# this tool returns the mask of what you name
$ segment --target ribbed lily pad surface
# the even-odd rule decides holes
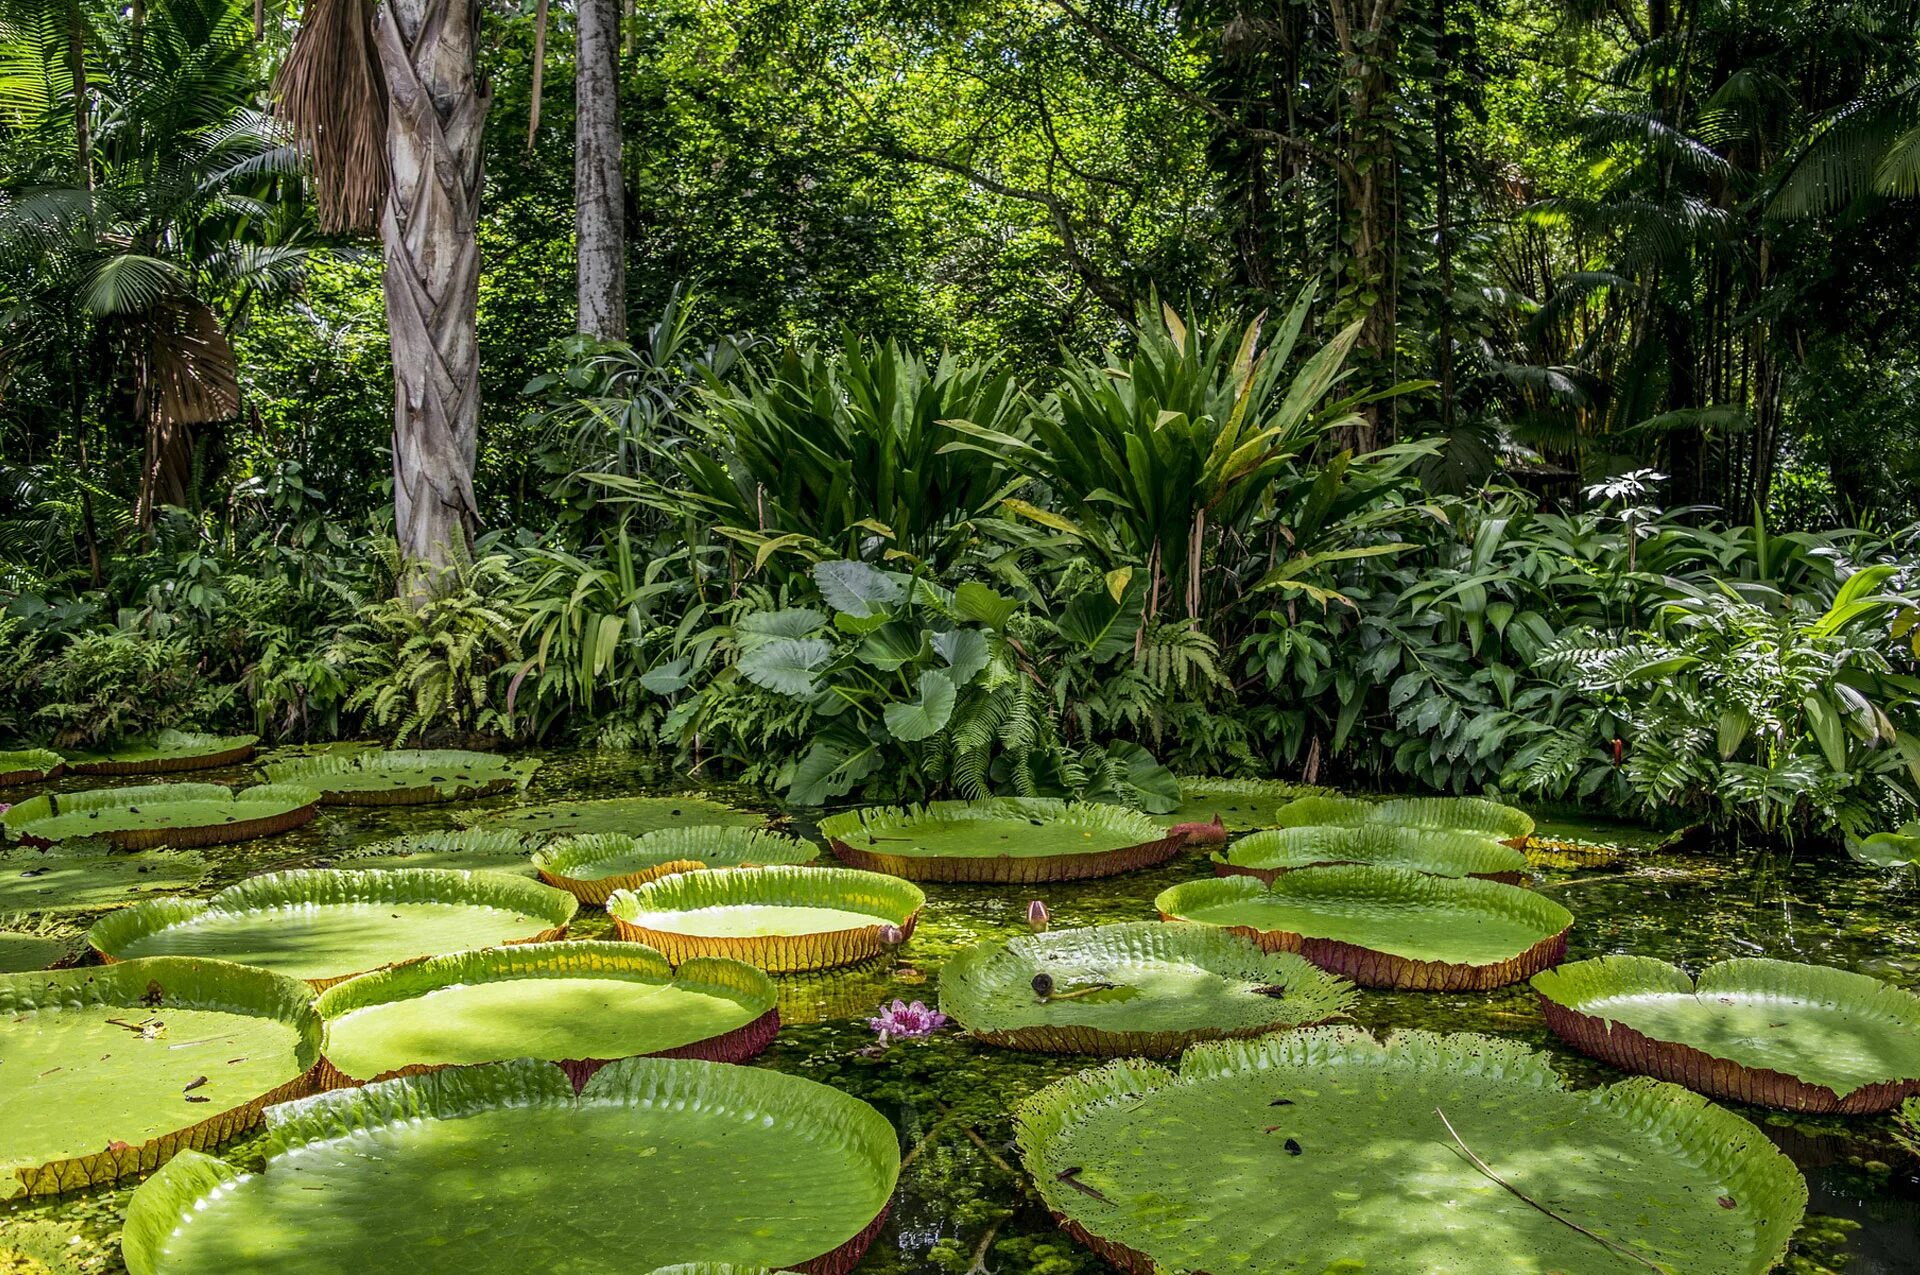
[[[6,1176],[0,1194],[51,1194],[154,1168],[182,1148],[211,1146],[253,1125],[265,1104],[311,1091],[321,1030],[304,984],[274,974],[211,961],[162,958],[108,967],[0,976],[0,1171]]]
[[[122,1246],[130,1275],[528,1275],[532,1272],[650,1270],[662,1264],[710,1261],[839,1275],[853,1267],[879,1227],[900,1170],[897,1134],[874,1108],[817,1082],[766,1070],[687,1060],[627,1059],[603,1067],[577,1095],[564,1072],[550,1064],[525,1059],[438,1072],[330,1093],[272,1110],[264,1171],[244,1174],[209,1156],[183,1155],[142,1186],[130,1202]]]
[[[1611,956],[1573,963],[1536,976],[1532,983],[1551,1028],[1578,1048],[1622,1068],[1674,1081],[1713,1096],[1761,1105],[1829,1113],[1862,1114],[1893,1110],[1907,1095],[1920,1094],[1920,996],[1862,975],[1832,968],[1745,957],[1709,966],[1695,980],[1668,962],[1638,956]]]
[[[48,913],[86,911],[123,906],[153,896],[195,890],[207,879],[211,867],[199,852],[162,850],[120,854],[99,843],[60,846],[43,851],[20,847],[0,852],[0,910]]]
[[[229,887],[206,900],[153,900],[104,917],[88,932],[89,943],[110,961],[157,955],[194,955],[272,969],[322,987],[354,975],[410,959],[508,943],[552,940],[562,936],[578,905],[571,896],[531,881],[504,875],[418,869],[388,870],[298,870],[262,875]]]
[[[1276,826],[1278,810],[1292,801],[1326,791],[1313,786],[1277,780],[1243,779],[1200,776],[1180,776],[1181,804],[1170,814],[1155,817],[1171,825],[1188,823],[1208,824],[1218,819],[1227,832],[1239,832]]]
[[[676,964],[697,956],[727,956],[775,973],[830,968],[872,958],[909,938],[926,897],[916,886],[891,876],[842,868],[769,867],[756,869],[693,871],[665,877],[631,890],[616,891],[606,905],[621,938],[654,947]]]
[[[738,1063],[764,1049],[778,1031],[774,986],[766,973],[738,962],[705,957],[687,962],[676,972],[659,953],[638,945],[576,940],[451,954],[361,976],[335,985],[321,995],[315,1006],[326,1022],[324,1058],[341,1082],[355,1083],[452,1066],[531,1057],[559,1063],[579,1082],[611,1058],[665,1054]]]
[[[1572,915],[1552,901],[1519,887],[1478,880],[1435,877],[1405,869],[1348,866],[1304,869],[1279,876],[1270,887],[1251,877],[1234,876],[1174,885],[1155,899],[1162,917],[1227,928],[1249,936],[1268,950],[1295,951],[1318,965],[1367,986],[1428,990],[1486,989],[1512,983],[1554,965],[1563,957]]]
[[[1793,1165],[1750,1123],[1679,1087],[1639,1078],[1601,1089],[1571,1091],[1541,1056],[1512,1041],[1477,1035],[1398,1034],[1384,1044],[1352,1028],[1314,1028],[1259,1039],[1198,1045],[1184,1054],[1178,1070],[1123,1060],[1053,1084],[1017,1111],[1018,1150],[1041,1195],[1067,1228],[1124,1268],[1137,1272],[1364,1272],[1368,1275],[1476,1275],[1511,1272],[1606,1275],[1653,1269],[1680,1275],[1762,1275],[1782,1257],[1807,1204],[1806,1185]],[[1467,1151],[1511,1186],[1510,1190],[1474,1165]]]
[[[538,876],[529,858],[533,843],[519,833],[495,828],[475,827],[458,830],[414,834],[367,844],[338,856],[338,865],[355,869],[388,868],[421,868],[500,872],[530,878]]]
[[[1341,1018],[1357,999],[1350,985],[1293,954],[1264,952],[1250,939],[1209,927],[1140,922],[1044,933],[971,948],[947,962],[940,975],[939,1007],[977,1039],[1009,1048],[1115,1056],[1169,1056],[1198,1040],[1253,1035]]]
[[[85,947],[83,937],[77,933],[23,923],[15,922],[0,926],[0,973],[7,974],[43,970],[73,957]]]
[[[876,807],[834,815],[819,823],[836,856],[851,866],[914,880],[961,882],[1033,883],[1102,877],[1163,862],[1180,852],[1185,838],[1169,834],[1163,819],[1109,805],[1042,799],[999,798],[980,801],[943,801],[904,807]]]
[[[325,804],[352,805],[413,805],[472,799],[524,788],[542,762],[535,758],[509,758],[495,754],[454,750],[371,750],[325,755],[270,764],[264,769],[274,782],[300,784],[320,791]]]
[[[0,787],[39,782],[58,777],[66,768],[66,760],[61,754],[45,749],[30,749],[13,751],[0,751]]]
[[[122,741],[106,751],[71,754],[68,765],[76,773],[110,775],[164,774],[242,764],[252,756],[259,739],[254,735],[223,736],[166,729],[152,736]]]
[[[818,848],[809,841],[757,828],[734,825],[701,825],[667,828],[637,836],[615,833],[586,833],[562,838],[533,853],[532,863],[540,879],[587,902],[602,905],[615,889],[632,889],[665,875],[704,868],[806,864],[818,857]]]
[[[1299,868],[1340,864],[1356,864],[1404,868],[1438,876],[1479,878],[1517,884],[1525,878],[1529,861],[1523,853],[1486,834],[1380,824],[1363,824],[1355,826],[1313,825],[1258,831],[1235,842],[1227,852],[1212,856],[1221,875],[1246,874],[1270,881],[1279,875]]]
[[[1522,844],[1535,828],[1532,818],[1520,810],[1481,798],[1418,797],[1377,801],[1335,796],[1309,796],[1287,804],[1278,811],[1276,826],[1289,827],[1323,824],[1346,825],[1376,823],[1445,830],[1483,833],[1515,845]]]
[[[763,814],[693,795],[628,797],[550,803],[483,815],[484,826],[514,830],[542,840],[589,833],[617,833],[636,836],[668,828],[713,825],[760,827],[767,822]]]
[[[274,783],[234,791],[220,785],[177,782],[41,795],[17,804],[0,816],[0,822],[11,836],[30,845],[48,845],[70,840],[101,838],[122,850],[216,845],[280,834],[312,820],[320,796],[311,789]]]

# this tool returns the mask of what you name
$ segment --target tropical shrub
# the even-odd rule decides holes
[[[37,706],[31,717],[33,734],[44,734],[56,748],[82,747],[170,728],[189,729],[217,722],[234,699],[235,687],[212,684],[203,674],[190,643],[181,637],[157,637],[109,630],[79,635],[27,674]]]

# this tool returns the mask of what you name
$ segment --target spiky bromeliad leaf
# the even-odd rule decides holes
[[[574,897],[532,881],[500,874],[418,869],[384,870],[294,870],[258,876],[222,890],[206,900],[154,900],[103,917],[88,933],[89,943],[109,961],[161,955],[195,955],[253,965],[301,978],[318,988],[404,960],[508,943],[548,941],[562,937],[578,906]]]
[[[762,1051],[778,1031],[775,989],[766,973],[738,962],[708,958],[685,962],[676,972],[659,953],[639,945],[569,941],[454,953],[360,976],[332,986],[315,1003],[325,1023],[324,1068],[328,1079],[349,1084],[520,1057],[538,1057],[561,1065],[578,1084],[611,1059],[641,1055],[703,1058],[738,1063]]]
[[[215,961],[160,957],[101,968],[0,976],[0,1052],[10,1070],[0,1087],[0,1168],[7,1180],[0,1194],[45,1194],[71,1190],[154,1168],[182,1149],[212,1146],[254,1125],[265,1105],[312,1092],[321,1028],[304,984],[278,975]]]
[[[262,1172],[244,1175],[207,1156],[183,1155],[141,1187],[129,1203],[123,1250],[131,1275],[226,1275],[271,1269],[278,1275],[419,1275],[425,1253],[432,1269],[494,1275],[594,1267],[616,1253],[622,1270],[710,1258],[843,1275],[860,1259],[885,1213],[899,1173],[898,1137],[873,1107],[819,1083],[774,1071],[689,1060],[632,1058],[601,1067],[577,1094],[562,1069],[530,1058],[447,1070],[334,1092],[273,1109]],[[477,1147],[511,1147],[510,1172],[473,1172]],[[509,1219],[509,1225],[448,1229],[448,1213]],[[304,1150],[348,1137],[355,1154],[336,1157]]]
[[[826,641],[816,638],[776,638],[755,644],[742,652],[737,666],[742,677],[756,685],[795,698],[809,698],[817,691],[817,673],[832,659],[832,648]]]
[[[1226,853],[1213,856],[1219,875],[1246,874],[1268,881],[1295,869],[1336,864],[1360,864],[1404,868],[1443,877],[1472,877],[1520,885],[1528,871],[1528,856],[1487,834],[1381,824],[1364,824],[1356,826],[1314,825],[1258,831],[1234,843]]]
[[[995,798],[976,801],[944,801],[904,807],[875,807],[833,815],[819,823],[835,855],[852,866],[915,880],[994,882],[1040,882],[1105,876],[1167,861],[1182,849],[1184,836],[1170,835],[1160,819],[1110,805],[1041,798]]]
[[[661,829],[635,837],[617,833],[595,833],[560,839],[533,853],[532,864],[542,880],[588,903],[603,904],[616,889],[633,889],[649,881],[678,872],[723,867],[755,867],[807,863],[818,857],[818,848],[809,841],[760,829],[736,826],[710,825]]]
[[[902,944],[911,936],[926,898],[913,884],[885,875],[849,869],[776,866],[749,871],[729,870],[692,871],[669,876],[612,895],[606,904],[620,938],[654,947],[676,963],[698,956],[719,956],[742,960],[773,973],[825,969],[869,959]]]
[[[1522,1269],[1592,1275],[1651,1269],[1689,1275],[1763,1275],[1782,1257],[1807,1205],[1806,1184],[1790,1161],[1752,1124],[1676,1086],[1640,1079],[1577,1092],[1520,1042],[1478,1035],[1397,1034],[1383,1043],[1356,1028],[1323,1027],[1190,1048],[1177,1069],[1120,1060],[1048,1086],[1015,1113],[1018,1151],[1043,1200],[1076,1236],[1137,1275],[1199,1270],[1460,1272]],[[1390,1202],[1384,1207],[1354,1214],[1363,1201]]]
[[[42,782],[58,777],[66,769],[66,760],[61,754],[45,749],[28,749],[15,751],[0,751],[0,786]]]
[[[1519,845],[1533,832],[1533,818],[1519,810],[1481,798],[1397,798],[1378,802],[1339,796],[1307,796],[1287,804],[1277,812],[1276,826],[1290,827],[1320,824],[1343,826],[1374,823],[1457,831],[1482,832]]]
[[[667,828],[713,825],[760,827],[767,822],[765,815],[692,794],[558,802],[487,813],[473,819],[473,826],[509,830],[544,841],[559,837],[595,833],[618,833],[636,836]]]
[[[1487,989],[1517,982],[1562,960],[1573,916],[1557,904],[1525,889],[1488,881],[1436,877],[1400,868],[1339,866],[1309,868],[1286,873],[1267,886],[1251,876],[1232,876],[1171,886],[1157,897],[1156,906],[1164,918],[1218,926],[1248,935],[1268,950],[1299,952],[1317,965],[1367,986],[1430,990]]]
[[[1172,1056],[1198,1040],[1255,1035],[1342,1018],[1357,1000],[1350,985],[1290,953],[1265,953],[1251,940],[1211,928],[1139,922],[1046,933],[977,946],[950,960],[941,970],[940,1007],[978,1039],[1009,1048],[1115,1056]]]
[[[11,837],[30,845],[47,846],[69,841],[100,839],[124,851],[162,846],[187,847],[216,845],[281,834],[313,819],[320,796],[312,789],[283,784],[270,784],[234,791],[220,785],[178,782],[42,795],[17,804],[0,815],[0,823]]]
[[[1716,1098],[1798,1110],[1860,1114],[1887,1112],[1920,1091],[1920,996],[1866,976],[1827,967],[1755,958],[1736,959],[1706,967],[1695,980],[1668,962],[1638,956],[1612,956],[1573,963],[1533,977],[1549,1026],[1575,1046],[1621,1068],[1680,1083]]]
[[[297,784],[321,791],[323,804],[366,805],[411,805],[470,799],[516,790],[524,790],[541,763],[537,758],[508,758],[494,754],[456,750],[368,750],[346,754],[332,754],[271,764],[265,770],[273,782]]]
[[[398,868],[421,868],[499,872],[526,877],[538,876],[529,857],[534,845],[533,839],[516,831],[482,825],[458,830],[411,834],[359,846],[338,856],[337,865],[355,869]]]

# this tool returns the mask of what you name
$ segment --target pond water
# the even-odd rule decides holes
[[[1165,867],[1096,882],[1038,887],[927,885],[929,904],[913,940],[879,968],[780,979],[784,1028],[776,1044],[754,1064],[810,1077],[870,1101],[895,1122],[906,1150],[900,1193],[886,1227],[859,1269],[862,1275],[1075,1275],[1109,1269],[1057,1229],[1027,1191],[1012,1149],[1009,1112],[1027,1093],[1090,1064],[1089,1060],[1014,1053],[972,1045],[954,1031],[878,1049],[865,1019],[894,997],[933,1003],[942,962],[964,947],[1025,932],[1028,900],[1043,898],[1057,928],[1154,917],[1153,897],[1169,884],[1206,874],[1195,856]],[[1763,854],[1728,844],[1639,856],[1613,868],[1547,872],[1538,884],[1575,913],[1569,958],[1633,952],[1675,960],[1691,968],[1731,956],[1762,955],[1856,969],[1907,987],[1920,986],[1920,889],[1911,876],[1876,873],[1831,853]],[[1809,1213],[1785,1270],[1867,1275],[1920,1272],[1920,1164],[1893,1143],[1888,1118],[1840,1119],[1743,1110],[1801,1167],[1812,1189]],[[117,1230],[131,1184],[0,1208],[0,1271],[119,1271]],[[1619,1075],[1557,1044],[1523,984],[1487,994],[1364,993],[1355,1017],[1371,1029],[1473,1030],[1515,1038],[1545,1050],[1576,1084],[1603,1083]],[[326,808],[315,822],[283,837],[206,851],[218,868],[209,890],[269,868],[324,865],[334,853],[390,835],[455,827],[454,807]],[[537,800],[685,790],[689,786],[645,756],[581,751],[550,753],[530,795]],[[572,934],[585,938],[611,934],[605,913],[584,908]],[[708,788],[716,796],[779,814],[760,794]],[[242,1141],[222,1153],[239,1164],[255,1159],[255,1143]],[[790,831],[814,838],[812,820],[793,817]],[[242,783],[247,773],[193,776]]]

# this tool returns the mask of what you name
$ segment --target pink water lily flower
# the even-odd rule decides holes
[[[1050,914],[1043,901],[1036,899],[1030,902],[1027,911],[1027,921],[1031,930],[1036,933],[1046,932],[1050,923]]]
[[[868,1020],[868,1025],[877,1033],[880,1043],[884,1044],[893,1039],[920,1038],[930,1036],[946,1024],[947,1016],[917,1000],[910,1004],[896,997],[889,1005],[881,1005],[879,1015]]]

